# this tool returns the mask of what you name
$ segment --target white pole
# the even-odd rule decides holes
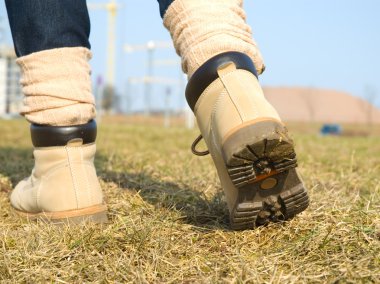
[[[188,105],[186,101],[185,104],[186,106],[184,110],[185,112],[186,129],[193,129],[195,125],[195,117],[192,110],[191,109]],[[185,85],[183,82],[187,82],[187,75],[185,74],[183,74],[182,79],[182,83],[183,93],[183,97],[185,97]]]
[[[169,107],[170,103],[171,88],[169,87],[166,88],[165,97],[165,111],[164,122],[164,126],[165,128],[169,128],[170,126],[170,122],[171,118],[170,111]]]
[[[189,129],[193,129],[195,125],[195,118],[193,113],[191,109],[189,108],[191,107],[186,107],[186,111],[185,109],[186,115],[186,127]]]

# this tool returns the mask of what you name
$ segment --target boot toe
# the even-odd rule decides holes
[[[21,201],[20,188],[23,187],[22,185],[20,186],[21,183],[24,183],[24,181],[20,181],[20,183],[15,187],[11,193],[10,198],[10,202],[13,208],[17,209],[18,210],[22,210],[22,205],[21,207],[22,202]]]
[[[13,208],[19,211],[28,212],[36,212],[36,199],[34,196],[33,191],[31,187],[30,180],[30,178],[24,178],[26,179],[20,181],[16,186],[12,192],[10,196],[10,202]]]

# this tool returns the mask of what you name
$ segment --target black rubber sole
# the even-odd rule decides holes
[[[237,131],[226,140],[223,145],[223,157],[232,182],[238,190],[238,197],[230,216],[231,227],[236,230],[251,229],[272,222],[277,222],[290,219],[307,208],[309,204],[308,194],[302,182],[295,169],[297,165],[297,160],[293,142],[288,135],[287,129],[279,122],[269,120],[255,123],[242,128]]]

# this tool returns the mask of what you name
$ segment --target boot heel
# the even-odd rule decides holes
[[[235,131],[224,140],[222,154],[228,174],[238,193],[236,203],[230,215],[231,224],[232,228],[237,230],[250,229],[260,225],[264,225],[271,221],[273,222],[290,219],[307,208],[309,203],[309,199],[303,184],[296,171],[297,160],[292,141],[288,135],[287,130],[281,122],[273,120],[266,120],[244,125]]]

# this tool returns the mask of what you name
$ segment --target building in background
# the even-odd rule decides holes
[[[18,114],[21,108],[22,102],[22,94],[21,87],[19,83],[20,77],[20,70],[18,66],[15,61],[16,57],[13,47],[4,46],[0,46],[0,116],[6,116],[16,114]]]

